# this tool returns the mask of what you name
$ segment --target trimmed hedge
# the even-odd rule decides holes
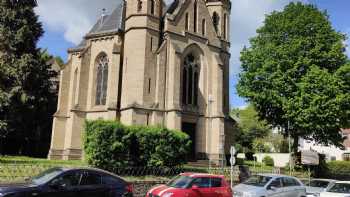
[[[274,162],[273,158],[269,156],[265,156],[262,161],[266,166],[269,166],[274,167]]]
[[[327,172],[328,173],[324,174],[324,177],[336,179],[343,180],[350,180],[350,162],[348,161],[331,161],[326,164]]]
[[[85,156],[88,164],[99,168],[106,169],[125,167],[154,167],[159,166],[171,167],[181,165],[185,163],[191,142],[188,135],[182,132],[159,127],[131,126],[125,126],[118,122],[112,121],[97,120],[95,121],[86,121],[85,126],[84,146]]]

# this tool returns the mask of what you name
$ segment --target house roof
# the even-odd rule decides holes
[[[345,134],[350,134],[350,128],[346,128],[348,129],[342,129],[342,133]]]
[[[105,15],[100,17],[100,18],[92,28],[86,36],[91,36],[100,34],[116,32],[123,31],[124,29],[124,17],[125,5],[123,1],[122,1],[113,12],[109,15]],[[85,37],[76,47],[69,49],[70,50],[78,50],[82,49],[86,46],[87,42]]]

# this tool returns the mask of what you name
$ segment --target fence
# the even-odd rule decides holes
[[[219,174],[225,175],[226,179],[230,179],[231,170],[229,167],[225,168],[209,168],[211,169],[200,167],[188,167],[174,167],[170,168],[164,167],[159,168],[157,167],[136,167],[112,168],[107,170],[121,176],[128,178],[132,180],[138,180],[137,176],[138,177],[152,177],[157,180],[167,180],[179,174],[179,173],[188,172],[204,173]],[[34,176],[50,168],[58,167],[58,165],[46,164],[0,164],[0,182],[8,182],[24,180],[25,178]],[[280,168],[274,168],[271,170],[265,170],[257,168],[255,169],[250,169],[252,174],[265,173],[272,173],[277,174],[281,173]],[[237,181],[239,173],[238,167],[235,167],[233,173],[233,180]],[[78,166],[63,165],[59,165],[61,167],[76,167]]]

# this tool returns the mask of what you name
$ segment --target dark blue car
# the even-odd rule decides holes
[[[102,170],[89,168],[52,168],[29,180],[24,183],[16,183],[4,185],[0,185],[0,197],[132,197],[132,185],[121,178],[111,173]]]

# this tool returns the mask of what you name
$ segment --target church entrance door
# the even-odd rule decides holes
[[[196,125],[195,123],[191,123],[183,122],[182,125],[182,131],[188,134],[192,143],[191,142],[190,150],[187,156],[187,160],[190,161],[196,161],[196,149],[195,151],[196,145]]]

